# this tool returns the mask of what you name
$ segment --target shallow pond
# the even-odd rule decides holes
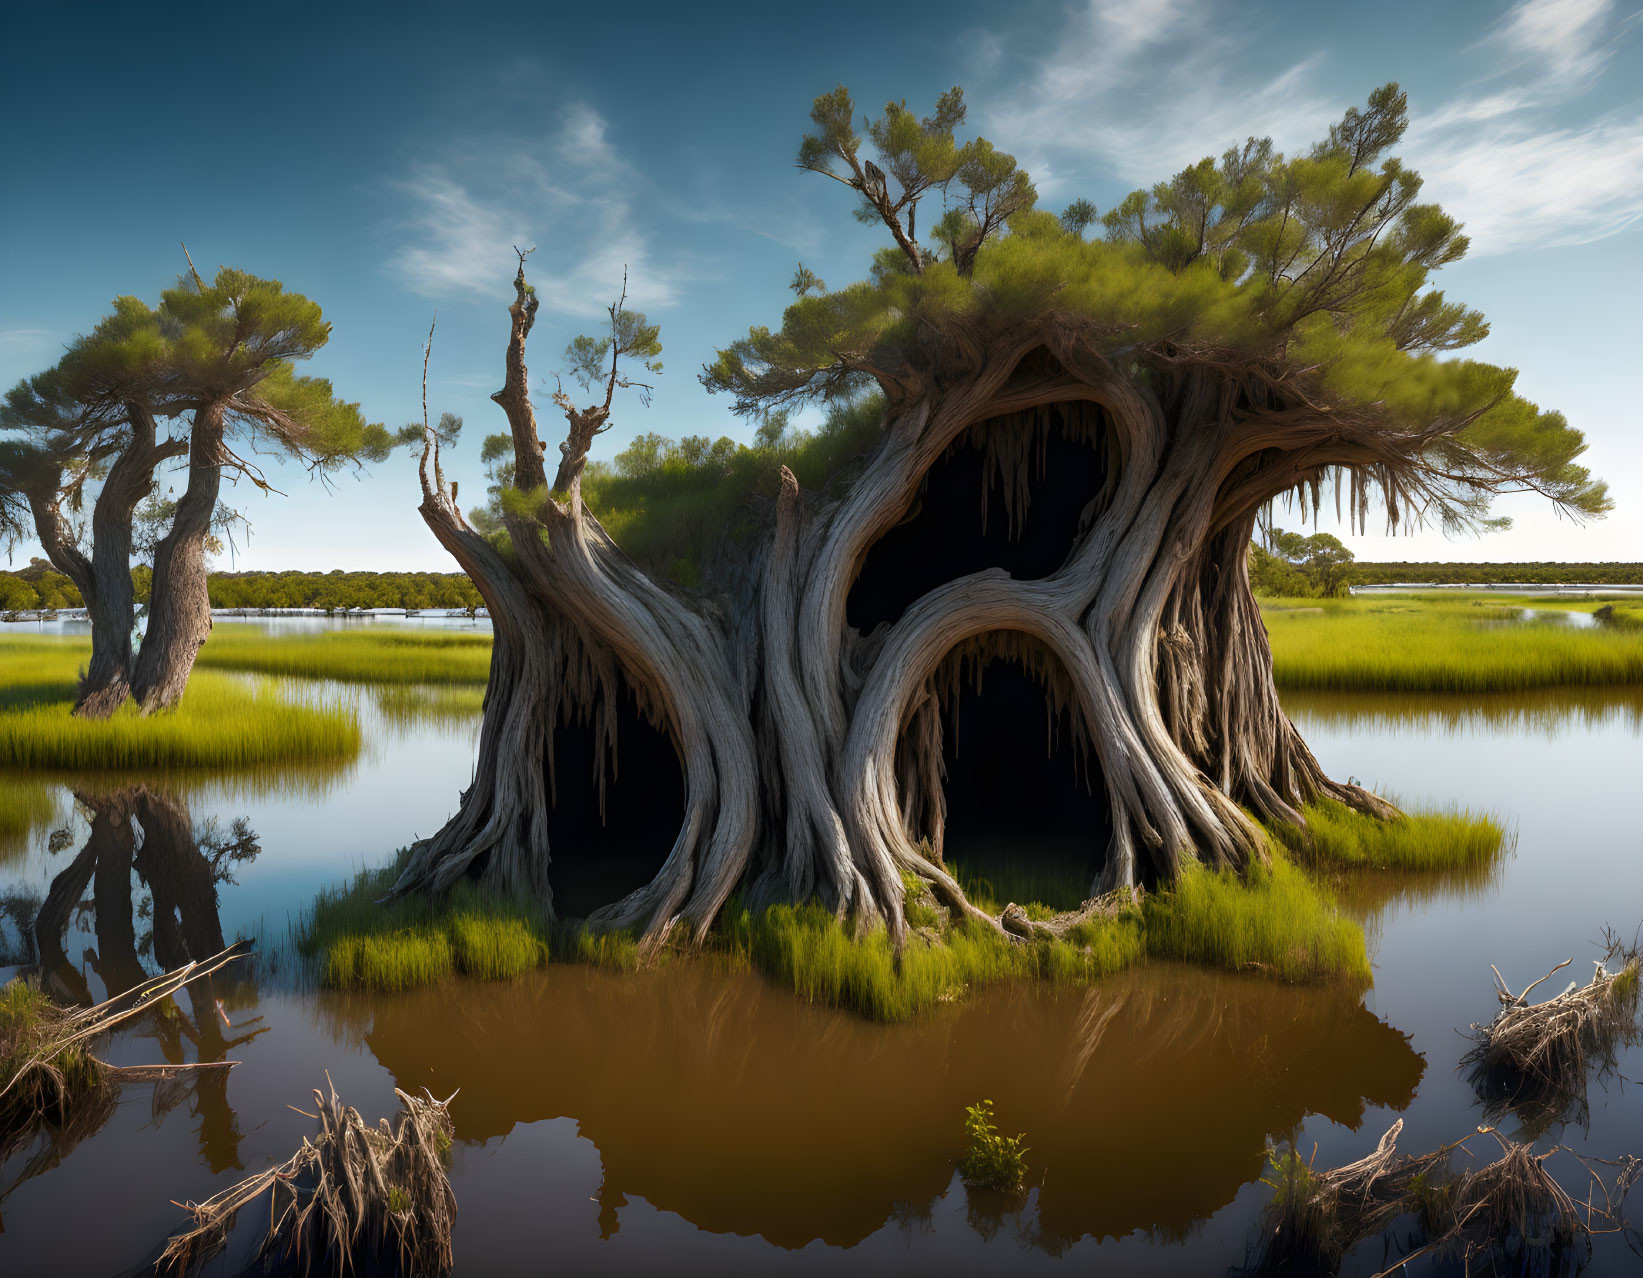
[[[1471,1131],[1481,1112],[1456,1068],[1467,1024],[1494,1014],[1491,961],[1519,988],[1569,956],[1584,969],[1605,923],[1630,932],[1643,916],[1642,692],[1576,691],[1504,699],[1294,695],[1285,702],[1327,768],[1416,803],[1492,809],[1515,827],[1517,848],[1495,872],[1463,883],[1372,877],[1341,888],[1369,930],[1377,979],[1366,997],[1160,964],[1085,989],[994,988],[911,1025],[881,1026],[809,1006],[751,974],[683,961],[638,976],[557,965],[518,981],[375,999],[310,991],[278,960],[180,999],[180,1010],[110,1044],[114,1061],[237,1059],[229,1075],[186,1085],[130,1086],[100,1128],[54,1145],[43,1139],[0,1166],[0,1272],[106,1275],[132,1271],[182,1219],[172,1200],[199,1199],[291,1152],[314,1125],[294,1110],[327,1078],[368,1117],[394,1112],[393,1088],[455,1091],[458,1272],[1015,1273],[1075,1262],[1113,1273],[1223,1273],[1241,1260],[1268,1190],[1260,1181],[1270,1143],[1291,1138],[1322,1166],[1357,1158],[1401,1115],[1406,1149],[1432,1148]],[[369,745],[357,760],[334,771],[203,777],[52,777],[58,818],[0,847],[0,894],[56,938],[45,974],[59,994],[87,997],[244,934],[274,956],[313,894],[441,824],[470,773],[477,719],[432,692],[354,689]],[[1027,1133],[1030,1193],[1024,1208],[965,1193],[953,1172],[965,1104],[993,1099],[1003,1129]],[[1592,1090],[1589,1131],[1570,1123],[1549,1136],[1599,1156],[1643,1151],[1643,1098],[1613,1081]],[[247,1218],[212,1273],[238,1272],[257,1222]],[[1637,1258],[1610,1237],[1590,1273],[1629,1272]],[[1373,1273],[1384,1265],[1378,1246],[1354,1256],[1347,1272]],[[7,949],[21,945],[14,920],[0,925]],[[1633,1048],[1620,1073],[1636,1076],[1643,1055]]]

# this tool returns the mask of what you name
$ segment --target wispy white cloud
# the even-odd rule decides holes
[[[1525,0],[1510,10],[1485,39],[1503,48],[1508,63],[1542,65],[1557,79],[1578,80],[1596,74],[1614,51],[1608,26],[1614,7],[1614,0]]]
[[[1454,131],[1410,148],[1411,160],[1427,179],[1423,195],[1431,196],[1462,221],[1477,257],[1528,248],[1589,242],[1619,233],[1643,218],[1643,114],[1631,118],[1614,117],[1577,128],[1545,130],[1525,121],[1505,120],[1483,131]]]
[[[1051,204],[1102,178],[1147,184],[1249,136],[1272,136],[1280,148],[1292,151],[1314,140],[1349,104],[1327,77],[1323,51],[1273,54],[1239,9],[1221,0],[1081,0],[1035,61],[1009,78],[1017,86],[980,122],[999,145],[1016,150]],[[1643,217],[1643,102],[1583,118],[1569,118],[1572,105],[1605,73],[1635,22],[1618,18],[1615,0],[1525,0],[1506,11],[1470,51],[1480,60],[1476,78],[1443,100],[1416,103],[1402,155],[1427,178],[1425,193],[1465,222],[1476,255],[1597,239],[1623,230]]]
[[[637,211],[646,184],[641,174],[617,152],[602,115],[585,103],[572,103],[560,113],[557,127],[546,139],[452,146],[438,158],[419,161],[394,186],[407,203],[397,231],[400,241],[386,267],[409,288],[429,296],[494,296],[506,287],[515,270],[514,246],[538,248],[531,260],[533,281],[546,309],[573,316],[598,316],[619,291],[626,267],[631,304],[661,309],[676,302],[688,271],[657,253],[652,232],[641,224]]]
[[[1494,60],[1483,78],[1434,110],[1416,113],[1404,150],[1426,180],[1425,193],[1463,221],[1477,257],[1535,247],[1589,242],[1622,232],[1643,217],[1643,106],[1637,104],[1572,123],[1559,123],[1560,109],[1593,88],[1625,34],[1612,0],[1524,0],[1507,11],[1477,46]]]
[[[1092,176],[1114,176],[1125,182],[1150,182],[1252,135],[1272,135],[1283,141],[1310,138],[1336,113],[1336,105],[1316,82],[1320,56],[1305,56],[1275,70],[1260,68],[1250,49],[1257,39],[1242,22],[1218,21],[1213,0],[1162,0],[1156,4],[1121,0],[1088,0],[1071,14],[1066,30],[1057,35],[1049,52],[1019,80],[1021,89],[987,114],[982,124],[1000,145],[1013,145],[1045,194],[1072,194]],[[1028,148],[1022,139],[1054,139]],[[1236,114],[1227,111],[1227,102],[1239,103]]]

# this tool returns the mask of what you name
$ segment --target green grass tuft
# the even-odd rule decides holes
[[[1399,594],[1325,600],[1263,601],[1263,615],[1272,645],[1275,680],[1281,688],[1335,690],[1503,693],[1545,687],[1643,683],[1643,630],[1620,626],[1573,627],[1564,613],[1596,607],[1595,603]],[[1536,612],[1533,620],[1523,620],[1524,606]]]
[[[1293,982],[1340,978],[1368,986],[1372,976],[1361,928],[1341,913],[1323,888],[1277,855],[1269,866],[1253,865],[1242,880],[1228,869],[1216,873],[1190,861],[1172,888],[1148,896],[1143,902],[1148,955],[1238,970],[1255,969]]]
[[[506,980],[543,965],[549,956],[548,933],[538,913],[527,902],[486,893],[471,883],[460,883],[438,902],[419,895],[381,903],[402,867],[403,858],[393,865],[361,873],[342,887],[322,892],[297,931],[297,950],[318,960],[321,983],[332,988],[392,993],[434,984],[458,974],[481,980]]]
[[[1643,603],[1625,602],[1612,602],[1594,610],[1593,615],[1598,624],[1621,630],[1643,631]]]
[[[439,982],[456,971],[451,942],[442,932],[425,932],[406,929],[387,933],[341,937],[326,947],[322,981],[328,986],[377,993],[395,993]]]
[[[46,996],[32,978],[17,977],[0,987],[0,1089],[11,1086],[10,1092],[0,1099],[0,1150],[11,1150],[9,1141],[39,1118],[43,1099],[59,1106],[79,1099],[103,1086],[103,1071],[83,1045],[68,1046],[50,1055],[51,1070],[58,1076],[45,1090],[29,1084],[29,1079],[41,1080],[42,1070],[33,1067],[37,1057],[58,1049],[65,1034],[63,1012]]]
[[[547,948],[526,919],[504,915],[500,917],[466,910],[451,917],[447,925],[457,968],[469,976],[485,980],[507,980],[538,967],[547,959]]]
[[[594,933],[582,928],[560,939],[555,948],[555,956],[567,961],[573,961],[597,967],[626,971],[636,971],[640,965],[638,941],[628,933]]]
[[[1381,821],[1330,799],[1306,806],[1306,830],[1288,825],[1275,826],[1272,831],[1298,863],[1313,869],[1369,869],[1411,871],[1467,871],[1492,864],[1506,846],[1506,832],[1493,817],[1468,811],[1416,811],[1391,821]]]
[[[274,683],[264,682],[248,687],[241,681],[210,671],[196,671],[177,709],[143,718],[130,704],[105,721],[87,721],[70,716],[78,671],[89,657],[89,642],[78,639],[7,639],[0,640],[0,769],[76,769],[176,767],[247,767],[260,764],[352,758],[361,748],[361,735],[356,711],[346,704],[310,704],[288,699]]]

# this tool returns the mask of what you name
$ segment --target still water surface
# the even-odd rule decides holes
[[[133,1271],[180,1221],[171,1199],[201,1199],[294,1150],[313,1123],[293,1111],[326,1076],[367,1116],[394,1112],[393,1087],[461,1093],[455,1102],[458,1273],[1002,1273],[1092,1267],[1111,1273],[1223,1273],[1241,1258],[1268,1190],[1259,1182],[1270,1143],[1291,1138],[1322,1166],[1357,1158],[1401,1115],[1406,1149],[1429,1149],[1470,1131],[1481,1113],[1456,1068],[1467,1024],[1493,1014],[1490,961],[1519,988],[1568,956],[1584,967],[1604,923],[1631,930],[1643,915],[1642,694],[1592,691],[1470,700],[1294,694],[1287,705],[1325,765],[1416,804],[1459,804],[1498,812],[1516,829],[1516,850],[1496,872],[1464,882],[1356,881],[1342,895],[1368,926],[1377,980],[1364,998],[1183,967],[1155,966],[1082,990],[994,989],[912,1025],[882,1027],[809,1006],[752,975],[684,961],[639,976],[557,966],[507,985],[463,985],[387,999],[314,992],[278,961],[183,997],[179,1014],[117,1039],[107,1054],[119,1063],[228,1058],[243,1063],[217,1081],[128,1089],[101,1127],[55,1145],[42,1141],[0,1166],[0,1272],[110,1275]],[[470,773],[478,720],[398,689],[354,689],[368,743],[359,760],[329,772],[200,777],[53,777],[59,818],[0,849],[0,890],[17,916],[46,918],[45,976],[60,995],[88,997],[245,934],[274,954],[313,894],[442,823]],[[953,1172],[964,1105],[992,1098],[1004,1129],[1028,1134],[1031,1192],[1024,1208],[965,1193]],[[1589,1131],[1570,1124],[1551,1136],[1597,1156],[1643,1151],[1643,1100],[1614,1080],[1593,1090]],[[257,1226],[247,1218],[214,1273],[237,1272]],[[1637,1259],[1612,1238],[1591,1273],[1630,1272]],[[1378,1246],[1354,1256],[1347,1272],[1370,1274],[1384,1266]],[[0,925],[7,949],[21,945],[14,921]],[[1635,1077],[1643,1055],[1633,1048],[1620,1073]]]

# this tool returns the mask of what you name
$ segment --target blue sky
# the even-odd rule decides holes
[[[1082,195],[1102,206],[1253,133],[1298,150],[1387,79],[1406,87],[1413,124],[1400,152],[1474,238],[1471,256],[1441,274],[1447,294],[1483,308],[1494,329],[1476,355],[1522,369],[1519,388],[1587,432],[1590,465],[1613,483],[1617,512],[1578,529],[1527,496],[1502,502],[1513,531],[1451,543],[1437,533],[1349,539],[1361,558],[1643,560],[1643,373],[1643,15],[1632,0],[1530,0],[1526,3],[1347,5],[1029,0],[1028,4],[837,4],[794,12],[779,5],[285,6],[8,6],[0,23],[0,155],[8,178],[0,215],[0,385],[43,368],[121,292],[154,299],[183,269],[182,239],[203,271],[224,263],[278,278],[324,306],[334,336],[308,367],[392,427],[419,416],[422,343],[437,308],[429,409],[462,414],[468,430],[446,469],[479,495],[478,442],[503,423],[487,395],[500,384],[513,243],[538,246],[530,265],[545,306],[532,340],[532,373],[545,378],[571,335],[594,328],[628,268],[631,301],[662,324],[665,369],[650,409],[626,402],[594,456],[609,456],[637,432],[752,434],[695,380],[703,361],[753,323],[777,323],[798,260],[836,285],[861,276],[879,235],[853,222],[848,191],[791,166],[813,96],[844,82],[864,110],[896,97],[923,111],[950,84],[965,86],[972,128],[1022,159],[1051,209]],[[291,466],[270,471],[285,497],[235,493],[255,526],[236,567],[452,568],[420,520],[412,460],[402,455],[325,489]]]

